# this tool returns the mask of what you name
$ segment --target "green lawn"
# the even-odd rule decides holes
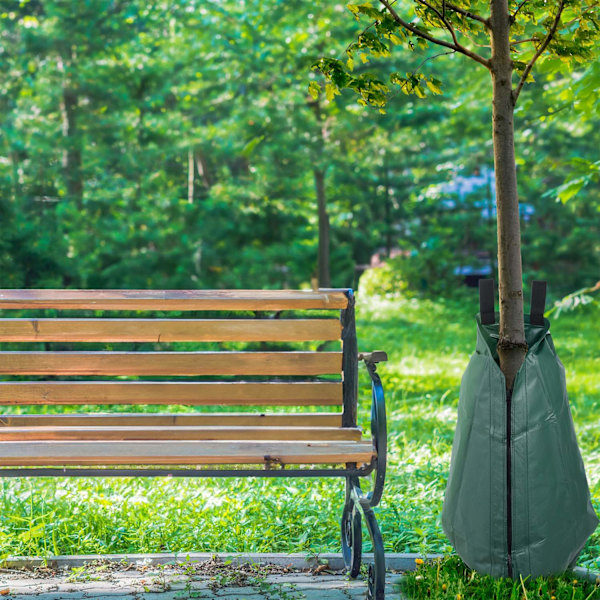
[[[585,580],[579,580],[571,573],[565,573],[556,577],[522,578],[515,580],[504,578],[498,579],[472,571],[456,556],[452,556],[418,565],[416,571],[407,573],[402,579],[399,586],[406,596],[412,600],[527,600],[531,598],[543,598],[547,600],[597,600],[600,593],[600,584]]]
[[[0,530],[0,554],[38,555],[81,553],[184,551],[305,551],[316,552],[339,551],[338,525],[343,499],[343,483],[336,480],[245,480],[90,479],[2,479]],[[439,302],[377,299],[359,300],[358,327],[360,350],[387,349],[391,361],[380,369],[385,385],[389,419],[390,465],[385,498],[378,512],[388,551],[438,552],[451,550],[439,523],[452,440],[460,379],[475,341],[476,292],[465,301]],[[600,309],[588,307],[562,316],[553,325],[554,340],[567,372],[572,409],[596,507],[600,513],[600,424],[598,420],[600,397],[600,341],[596,333]],[[600,529],[585,548],[579,563],[600,568]],[[368,424],[370,402],[367,376],[363,371],[361,405],[363,425]]]

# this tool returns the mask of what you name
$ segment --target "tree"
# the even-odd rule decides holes
[[[507,390],[512,390],[515,377],[526,355],[527,347],[524,331],[521,241],[514,140],[514,112],[523,87],[532,79],[532,71],[536,63],[558,58],[572,65],[591,57],[599,36],[600,7],[597,0],[522,0],[517,3],[506,0],[475,1],[417,0],[396,4],[387,0],[378,0],[379,9],[370,2],[348,6],[356,17],[367,16],[373,21],[346,50],[347,59],[345,63],[338,59],[322,58],[314,65],[328,78],[327,86],[336,89],[349,88],[358,93],[361,105],[383,108],[390,91],[389,85],[367,72],[353,71],[356,55],[366,64],[369,53],[374,57],[389,57],[392,44],[405,44],[412,50],[433,45],[442,47],[450,54],[459,54],[490,71],[492,86],[492,124],[496,186],[500,323],[498,349],[501,370],[505,374]],[[418,70],[412,73],[391,73],[390,82],[399,85],[403,92],[425,97],[427,87],[432,93],[440,93],[440,81],[426,76]],[[402,17],[400,10],[411,4],[415,17]]]

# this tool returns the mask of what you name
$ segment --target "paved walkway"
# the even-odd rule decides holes
[[[279,566],[245,567],[233,566],[225,563],[170,565],[119,564],[98,562],[91,565],[55,571],[50,569],[38,568],[30,571],[18,570],[0,570],[0,598],[20,600],[193,600],[363,600],[366,592],[366,582],[362,579],[351,581],[346,579],[343,573],[334,573],[321,568],[311,571],[293,571]],[[386,600],[400,600],[396,584],[399,575],[389,574]]]

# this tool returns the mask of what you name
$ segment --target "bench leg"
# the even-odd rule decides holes
[[[361,523],[360,512],[364,517],[372,543],[374,556],[374,563],[369,566],[367,600],[385,600],[385,555],[382,535],[370,502],[370,497],[362,492],[358,478],[350,477],[347,480],[346,501],[342,521],[342,545],[345,563],[350,574],[353,578],[358,574],[360,567],[362,534],[360,530]]]
[[[354,501],[351,495],[352,484],[351,478],[347,478],[346,485],[346,496],[341,523],[342,552],[346,569],[351,578],[355,578],[359,575],[362,555],[362,521],[359,508]]]
[[[384,600],[385,596],[385,556],[382,535],[373,510],[371,507],[363,507],[367,528],[369,532],[373,547],[374,557],[374,564],[369,565],[368,585],[367,600]]]

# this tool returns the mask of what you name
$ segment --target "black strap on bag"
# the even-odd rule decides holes
[[[537,280],[532,282],[530,310],[530,323],[533,325],[544,325],[544,320],[545,305],[546,299],[547,285],[546,281]]]
[[[495,323],[494,296],[494,279],[479,279],[479,291],[480,311],[481,323],[485,325],[490,325]]]

